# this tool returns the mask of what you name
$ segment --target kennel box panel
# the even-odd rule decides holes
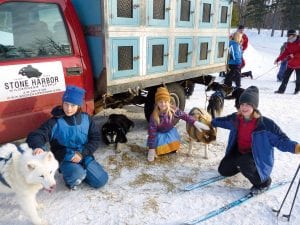
[[[230,24],[231,20],[231,1],[229,0],[219,0],[218,15],[217,27],[220,28],[228,28]]]
[[[147,1],[147,24],[150,26],[164,27],[168,27],[170,24],[170,0],[151,0]]]
[[[214,59],[215,63],[225,62],[227,58],[228,53],[228,49],[229,39],[228,37],[218,37],[216,38],[215,47],[215,55]]]
[[[210,37],[200,37],[198,38],[197,55],[197,61],[196,59],[197,65],[206,65],[210,64],[211,53],[212,43],[212,38]]]
[[[175,69],[179,69],[191,67],[192,61],[193,45],[192,47],[193,42],[193,38],[185,37],[179,37],[175,38],[175,48],[174,63],[174,67]]]
[[[139,73],[139,63],[140,59],[139,52],[139,38],[137,37],[135,38],[111,38],[110,42],[112,51],[110,53],[110,59],[112,62],[112,69],[111,67],[112,74],[112,79],[117,79],[119,78],[137,76]]]
[[[176,16],[176,26],[178,27],[191,28],[194,26],[195,8],[195,0],[177,0],[176,3],[177,3]]]
[[[215,6],[214,2],[216,1],[210,0],[202,0],[200,6],[199,15],[199,28],[211,28],[213,27],[214,17],[215,11],[214,13]]]
[[[147,73],[152,73],[163,72],[167,71],[168,67],[169,49],[169,42],[167,37],[163,38],[156,38],[151,37],[147,38]]]
[[[138,26],[140,22],[140,0],[111,0],[109,5],[108,3],[109,8],[110,16],[109,14],[110,20],[110,24],[113,25],[121,25],[134,26]]]

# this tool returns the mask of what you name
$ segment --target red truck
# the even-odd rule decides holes
[[[22,138],[49,118],[51,109],[55,106],[61,104],[61,96],[67,84],[78,85],[86,90],[85,101],[83,110],[91,114],[98,113],[102,108],[119,107],[128,104],[145,104],[145,114],[148,119],[154,104],[153,99],[156,88],[163,84],[168,87],[177,105],[184,110],[186,97],[192,94],[194,85],[204,75],[225,70],[232,4],[230,0],[205,0],[201,2],[193,0],[91,0],[87,1],[77,0],[0,0],[0,144]]]

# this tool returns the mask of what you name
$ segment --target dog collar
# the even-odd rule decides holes
[[[6,186],[10,188],[12,187],[7,183],[7,182],[2,175],[1,173],[0,176],[0,182]],[[12,157],[12,152],[8,158],[6,158],[0,157],[0,161],[4,160],[2,161],[4,161],[4,166],[7,162],[7,161],[11,159]]]

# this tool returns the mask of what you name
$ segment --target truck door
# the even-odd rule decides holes
[[[61,9],[61,5],[52,3],[10,1],[0,0],[0,143],[9,142],[26,136],[30,131],[35,129],[39,126],[48,118],[53,107],[61,104],[61,98],[62,94],[65,89],[66,84],[75,84],[82,87],[84,86],[84,81],[82,77],[82,62],[76,46],[73,45],[69,30],[65,26],[65,20]],[[65,1],[56,0],[57,3]]]

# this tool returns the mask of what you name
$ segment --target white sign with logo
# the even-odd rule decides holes
[[[0,66],[0,102],[42,95],[65,91],[65,82],[63,70],[62,63],[58,61],[54,62],[38,63],[27,64],[23,64],[7,66]]]

